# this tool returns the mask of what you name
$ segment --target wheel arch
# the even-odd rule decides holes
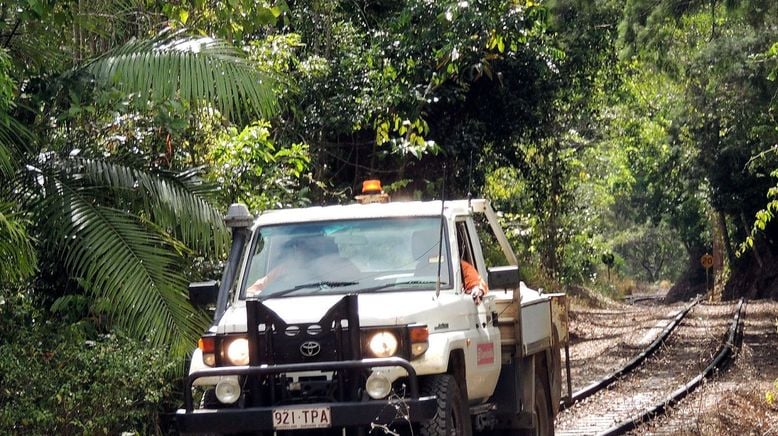
[[[468,401],[467,381],[467,374],[466,361],[464,349],[456,348],[450,351],[448,359],[448,363],[446,373],[452,375],[456,380],[462,394],[465,398],[465,401]]]

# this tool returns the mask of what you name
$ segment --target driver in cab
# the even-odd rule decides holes
[[[246,298],[255,297],[270,285],[279,282],[286,282],[282,286],[293,286],[292,281],[303,283],[309,281],[327,281],[352,280],[359,275],[359,270],[352,262],[341,257],[337,246],[333,240],[326,236],[313,235],[295,237],[284,244],[278,259],[274,263],[268,273],[251,284],[246,290]]]

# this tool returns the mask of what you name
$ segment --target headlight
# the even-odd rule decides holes
[[[398,341],[396,336],[392,333],[388,331],[381,331],[372,335],[367,343],[372,354],[377,357],[389,357],[394,356],[398,348]]]
[[[249,353],[248,340],[244,338],[239,338],[230,342],[226,351],[227,360],[233,365],[248,365],[249,361]]]

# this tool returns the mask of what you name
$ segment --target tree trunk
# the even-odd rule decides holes
[[[548,239],[547,238],[548,246],[547,245],[548,256],[547,267],[553,279],[556,280],[559,276],[558,239],[557,220],[560,198],[559,191],[561,191],[560,187],[558,169],[558,158],[557,147],[554,147],[551,154],[551,160],[552,166],[551,171],[550,192],[551,194],[549,199],[550,205],[548,227],[547,231]]]
[[[727,262],[731,265],[735,258],[735,253],[730,239],[726,222],[726,217],[723,211],[717,209],[716,214],[719,234],[724,245],[725,251],[727,258]]]

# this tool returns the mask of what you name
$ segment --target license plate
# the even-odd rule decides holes
[[[312,408],[298,407],[292,408],[277,408],[273,410],[273,423],[274,429],[282,430],[295,429],[326,428],[331,427],[331,416],[329,407],[318,407]]]

